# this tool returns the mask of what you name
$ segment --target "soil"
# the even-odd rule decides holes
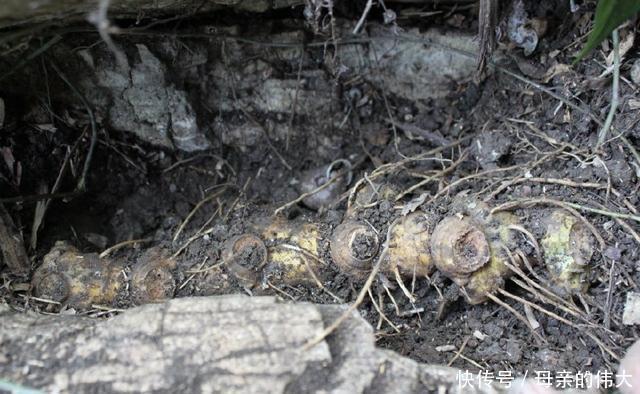
[[[240,293],[276,295],[286,300],[335,303],[334,295],[350,303],[364,283],[333,266],[328,245],[333,230],[343,219],[353,186],[375,185],[368,178],[385,164],[394,168],[374,180],[401,193],[431,176],[432,180],[396,199],[373,195],[352,217],[374,227],[383,241],[389,225],[409,207],[431,213],[438,220],[455,212],[456,195],[479,197],[493,207],[515,201],[541,197],[633,216],[638,205],[639,165],[629,147],[640,146],[638,115],[628,102],[637,97],[638,87],[627,81],[620,84],[621,103],[613,125],[624,132],[630,145],[615,137],[598,150],[593,149],[600,128],[591,118],[537,89],[502,72],[492,71],[481,82],[453,81],[447,96],[415,100],[384,90],[366,78],[333,72],[325,58],[333,56],[331,48],[308,47],[297,64],[288,63],[287,49],[263,48],[250,42],[222,49],[217,41],[186,34],[215,28],[277,42],[289,41],[290,31],[301,31],[301,40],[327,39],[303,18],[301,8],[257,16],[266,28],[251,30],[240,15],[206,16],[186,24],[172,22],[145,35],[118,38],[126,49],[144,42],[149,48],[172,47],[178,54],[166,64],[168,79],[192,101],[210,145],[206,150],[190,153],[155,144],[111,126],[106,113],[99,117],[98,141],[88,174],[86,193],[52,199],[30,255],[33,269],[57,241],[66,240],[86,253],[105,250],[96,239],[107,239],[107,246],[134,239],[147,240],[115,250],[110,257],[130,267],[150,246],[176,253],[175,297]],[[638,327],[621,324],[626,292],[638,291],[640,250],[632,231],[640,231],[637,221],[579,210],[605,241],[593,254],[587,293],[566,298],[594,324],[581,330],[534,310],[543,343],[511,311],[493,302],[469,305],[456,285],[437,271],[428,278],[404,278],[416,301],[412,304],[392,278],[379,273],[371,291],[398,331],[384,322],[368,298],[359,309],[376,329],[378,344],[422,362],[452,365],[464,369],[510,370],[522,374],[536,370],[575,371],[615,369],[616,361],[609,352],[619,355],[640,336]],[[40,61],[32,61],[0,84],[7,114],[0,137],[4,160],[0,160],[0,199],[50,192],[67,154],[71,168],[62,175],[59,192],[74,190],[89,147],[90,123],[85,110],[46,62],[62,60],[66,51],[99,43],[97,35],[65,34],[63,44]],[[350,161],[353,181],[330,190],[316,210],[299,203],[287,207],[280,216],[296,226],[311,222],[319,225],[316,274],[324,288],[311,281],[291,283],[276,277],[252,287],[238,280],[220,258],[227,239],[254,230],[253,223],[271,220],[276,209],[298,198],[303,175],[328,166],[339,157]],[[556,64],[570,64],[577,46],[582,44],[589,7],[576,14],[565,13],[563,25],[550,10],[542,13],[550,25],[531,57],[503,41],[500,66],[537,81],[604,119],[610,104],[610,75],[601,78],[601,53],[595,53],[568,72],[541,79]],[[253,80],[240,81],[239,91],[224,90],[211,58],[229,50],[228,79],[261,72],[305,87],[299,98],[306,105],[319,100],[320,121],[302,106],[296,111],[248,111],[224,102],[251,99]],[[30,297],[27,278],[14,277],[5,269],[0,297],[17,309],[60,313],[69,308],[45,303]],[[396,21],[405,30],[435,25],[472,34],[477,28],[473,9],[445,8],[445,13],[423,19],[406,18]],[[545,236],[544,220],[556,206],[548,203],[523,203],[510,209],[537,241]],[[5,203],[29,243],[36,204],[27,200]],[[534,266],[532,278],[554,288],[534,246],[523,236],[518,245]],[[555,305],[546,304],[509,279],[505,290],[573,321],[577,320]],[[371,258],[370,239],[355,239],[359,256]],[[119,312],[80,308],[76,314],[107,317]],[[417,135],[408,127],[390,126],[389,117],[432,134]],[[12,69],[17,57],[0,61],[0,76]],[[335,17],[355,21],[359,14],[344,8]],[[124,296],[111,307],[125,309],[134,304]],[[524,316],[524,304],[499,296]],[[630,50],[621,70],[624,77],[635,53]],[[263,259],[248,249],[244,264]],[[456,143],[415,160],[408,159],[439,148],[446,142]],[[442,345],[452,345],[461,353],[437,351]],[[168,27],[185,35],[171,38],[164,35]],[[7,151],[20,165],[7,166]],[[265,63],[263,70],[241,69]],[[406,15],[406,7],[397,6],[398,15]],[[206,101],[203,92],[216,92]]]
[[[359,234],[356,235],[351,246],[352,246],[352,253],[355,258],[362,260],[370,259],[374,257],[377,251],[377,243],[375,239],[365,234]]]

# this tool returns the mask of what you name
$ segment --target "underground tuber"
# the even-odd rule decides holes
[[[544,261],[553,283],[557,285],[563,292],[574,293],[580,293],[586,291],[588,286],[589,263],[594,251],[594,238],[584,224],[578,219],[564,210],[553,210],[545,220],[545,235],[541,241],[541,245],[544,253]]]
[[[256,234],[246,233],[230,238],[225,244],[222,254],[222,259],[231,273],[241,282],[248,287],[252,287],[260,282],[262,269],[266,265],[267,259],[267,252],[265,244]]]
[[[246,286],[253,287],[260,284],[265,285],[269,282],[293,285],[300,284],[318,283],[319,259],[320,230],[316,224],[299,221],[290,221],[280,217],[259,219],[249,225],[249,232],[234,237],[226,242],[222,255],[223,260],[232,274]]]
[[[96,304],[112,306],[122,298],[130,297],[131,301],[136,304],[156,302],[172,297],[175,289],[175,283],[172,270],[176,267],[175,261],[166,256],[166,252],[158,248],[152,248],[146,251],[132,267],[131,281],[127,287],[127,277],[123,275],[124,265],[113,258],[102,258],[96,253],[82,253],[76,248],[60,240],[45,256],[42,263],[35,272],[32,279],[32,287],[36,296],[76,308],[88,308]],[[130,290],[128,296],[126,290]]]
[[[486,301],[488,297],[504,286],[504,281],[512,274],[508,264],[519,263],[509,255],[509,250],[515,248],[516,242],[511,225],[517,224],[517,219],[514,215],[504,212],[489,214],[488,206],[481,202],[470,199],[465,199],[457,203],[461,211],[458,215],[446,217],[436,226],[431,238],[431,246],[432,256],[437,269],[461,287],[469,303],[476,304]]]
[[[278,217],[262,230],[261,235],[268,245],[268,261],[263,273],[263,282],[270,281],[277,283],[286,283],[291,285],[304,284],[319,284],[317,276],[321,273],[320,246],[321,235],[319,226],[314,223],[310,223],[299,220],[288,221]]]
[[[147,250],[139,259],[132,269],[131,290],[131,295],[132,301],[136,304],[142,304],[158,302],[173,297],[176,286],[175,280],[172,272],[176,267],[176,263],[174,259],[168,256],[165,250],[155,247]]]
[[[82,254],[75,247],[59,240],[52,249],[43,257],[43,262],[34,273],[32,280],[33,291],[36,296],[79,308],[87,308],[94,304],[111,304],[115,299],[123,285],[124,280],[120,275],[122,266],[109,259],[101,259],[96,253]]]
[[[372,260],[378,252],[379,244],[378,236],[372,227],[367,224],[353,220],[348,220],[337,226],[333,233],[330,246],[332,259],[341,271],[359,279],[366,277],[372,268]]]
[[[430,251],[430,244],[431,232],[434,227],[434,218],[429,214],[421,211],[417,211],[402,217],[392,223],[389,237],[388,258],[388,265],[383,270],[394,272],[397,270],[402,276],[409,277],[415,276],[422,277],[430,274],[434,268]]]

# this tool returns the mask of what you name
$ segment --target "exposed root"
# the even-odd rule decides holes
[[[193,271],[190,275],[178,288],[178,290],[182,290],[191,280],[193,280],[198,273],[201,272],[209,257],[205,256],[202,261],[197,268],[194,273]]]
[[[419,182],[407,189],[398,194],[394,201],[398,201],[405,196],[411,193],[429,183],[440,179],[448,174],[452,172],[467,158],[468,154],[468,150],[465,150],[455,162],[450,166],[445,169],[438,172],[432,176],[427,177],[423,180]]]
[[[218,208],[214,213],[201,229],[194,235],[188,238],[183,244],[172,256],[172,258],[175,258],[181,254],[191,243],[200,238],[204,236],[213,232],[215,228],[211,227],[204,231],[204,227],[210,223],[217,214],[218,216],[222,209],[220,204]]]
[[[390,290],[388,286],[383,283],[382,286],[389,297],[391,301],[394,306],[395,311],[397,316],[400,316],[401,313],[398,305]]]
[[[281,289],[274,285],[269,281],[267,280],[266,282],[267,286],[275,291],[280,294],[283,295],[288,298],[295,302],[298,300],[290,294]]]
[[[303,349],[307,350],[321,342],[346,320],[360,305],[363,301],[375,279],[388,253],[388,247],[391,229],[391,225],[387,232],[387,237],[383,248],[366,281],[360,291],[355,301],[344,311],[342,315],[338,318],[321,333],[315,338],[306,343]]]
[[[506,296],[531,307],[575,329],[591,338],[599,347],[602,351],[607,353],[616,360],[620,360],[620,357],[608,347],[593,333],[586,328],[576,324],[544,308],[534,303],[510,293],[502,289],[498,289],[500,293]]]
[[[55,70],[58,75],[73,93],[81,102],[85,108],[90,121],[91,131],[91,137],[89,147],[85,159],[84,166],[77,183],[76,192],[84,192],[86,189],[86,181],[90,168],[98,137],[98,131],[96,122],[94,112],[88,101],[84,96],[58,67],[52,62],[50,62],[51,67]]]
[[[462,354],[462,353],[471,337],[472,336],[466,336],[462,344],[454,356],[447,364],[447,366],[451,366],[455,360],[459,358]]]
[[[343,304],[344,300],[336,295],[324,286],[317,276],[307,258],[311,258],[317,261],[326,266],[326,263],[322,261],[319,257],[308,251],[294,245],[286,244],[280,244],[281,247],[297,251],[303,255],[302,258],[304,262],[306,268],[308,272],[314,281],[317,287],[328,294],[337,302]]]
[[[531,324],[527,318],[518,312],[512,307],[508,304],[501,300],[493,294],[488,293],[486,296],[497,304],[501,306],[513,314],[517,318],[527,326],[536,339],[542,343],[546,343],[546,341],[531,325]]]
[[[175,243],[182,232],[186,226],[197,212],[208,202],[209,202],[223,194],[225,191],[227,186],[230,186],[230,184],[222,184],[220,185],[216,185],[216,188],[221,187],[223,188],[216,192],[211,194],[200,201],[196,205],[190,212],[183,221],[176,231],[173,238],[173,242]]]
[[[406,297],[408,298],[411,304],[415,304],[416,300],[414,296],[412,294],[406,287],[402,279],[399,271],[397,267],[397,266],[393,268],[395,279],[397,283]]]
[[[523,271],[514,264],[505,262],[508,268],[514,272],[526,282],[527,284],[516,278],[511,278],[511,280],[536,298],[546,303],[554,306],[584,321],[588,324],[593,324],[588,318],[570,304],[568,302],[540,284],[527,277]]]
[[[385,321],[398,333],[400,333],[400,329],[386,316],[382,310],[382,298],[380,298],[380,305],[377,304],[371,292],[371,288],[367,289],[368,294],[372,303],[372,304],[378,313],[381,319]],[[378,329],[380,329],[380,322],[378,325]]]
[[[367,295],[370,288],[382,264],[383,260],[387,253],[388,249],[385,243],[385,246],[365,283],[359,293],[355,301],[344,311],[342,315],[338,318],[321,333],[316,337],[305,344],[302,350],[307,350],[321,342],[328,336],[334,332],[360,305],[364,301],[365,295]]]
[[[110,30],[118,30],[112,26],[107,16],[110,0],[100,0],[97,11],[96,10],[89,15],[88,20],[90,23],[94,24],[101,38],[105,43],[109,49],[115,56],[118,64],[122,69],[126,68],[128,63],[124,52],[115,44],[110,35]]]
[[[352,32],[354,35],[358,34],[371,9],[373,4],[373,0],[368,0],[365,6],[365,8],[360,18],[357,23]]]
[[[116,244],[106,249],[102,252],[99,255],[100,258],[104,258],[108,256],[117,250],[121,249],[124,247],[141,243],[146,243],[151,242],[154,240],[151,238],[143,238],[141,239],[127,240]]]
[[[542,254],[538,243],[533,234],[520,225],[513,225],[513,224],[508,226],[509,229],[522,233],[533,247],[536,253],[536,257],[538,258],[538,262],[542,262],[543,260]],[[522,251],[517,250],[520,252]]]

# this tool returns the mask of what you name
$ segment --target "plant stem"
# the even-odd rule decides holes
[[[614,117],[618,105],[619,97],[619,82],[620,66],[619,43],[619,29],[614,29],[612,33],[613,49],[613,69],[612,92],[611,105],[607,117],[603,126],[598,135],[598,141],[596,147],[596,149],[601,147],[604,143],[606,139]]]

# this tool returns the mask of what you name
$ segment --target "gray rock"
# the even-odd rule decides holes
[[[340,47],[339,58],[341,63],[354,73],[362,75],[378,86],[379,88],[410,100],[420,100],[448,96],[452,91],[452,80],[459,84],[473,79],[476,71],[476,57],[462,54],[461,52],[477,53],[478,42],[470,35],[452,31],[445,32],[431,29],[423,33],[416,29],[408,32],[408,38],[396,35],[392,28],[373,25],[370,28],[370,49],[363,53],[363,48],[359,45],[344,45]]]
[[[507,132],[499,131],[481,132],[471,145],[471,152],[475,159],[481,165],[483,169],[488,170],[498,168],[500,160],[510,153],[513,142],[512,138]]]
[[[628,292],[627,295],[623,315],[623,324],[628,325],[635,325],[640,324],[640,294],[633,292]]]
[[[603,255],[606,257],[619,262],[622,256],[622,252],[619,247],[609,246],[604,250]]]
[[[640,59],[636,59],[633,64],[630,72],[630,76],[632,80],[636,85],[640,85]]]
[[[166,75],[167,71],[163,63],[145,45],[137,44],[136,48],[139,60],[131,61],[132,66],[127,64],[118,66],[110,65],[108,60],[104,61],[90,57],[86,53],[82,56],[90,65],[94,65],[98,86],[105,88],[110,93],[111,103],[108,113],[110,125],[118,130],[132,132],[142,139],[156,145],[188,151],[202,150],[209,147],[209,143],[198,127],[196,115],[185,93],[167,81]],[[84,85],[89,89],[93,81],[84,81]],[[96,103],[98,107],[102,103]]]
[[[10,382],[51,392],[193,392],[292,393],[303,392],[364,393],[454,392],[457,387],[457,369],[420,364],[390,351],[376,349],[372,329],[356,312],[327,339],[308,349],[304,345],[323,331],[325,327],[344,312],[345,306],[281,303],[270,297],[221,296],[217,297],[173,299],[162,304],[146,305],[129,310],[107,321],[71,316],[44,316],[16,313],[0,306],[0,345],[7,362],[0,363],[0,376]],[[464,392],[497,393],[499,389],[483,386]]]
[[[524,9],[524,2],[521,0],[515,0],[511,6],[511,11],[508,18],[507,27],[507,35],[513,44],[524,49],[524,53],[527,57],[532,54],[536,48],[539,40],[538,33],[535,28],[531,27],[534,25]]]

